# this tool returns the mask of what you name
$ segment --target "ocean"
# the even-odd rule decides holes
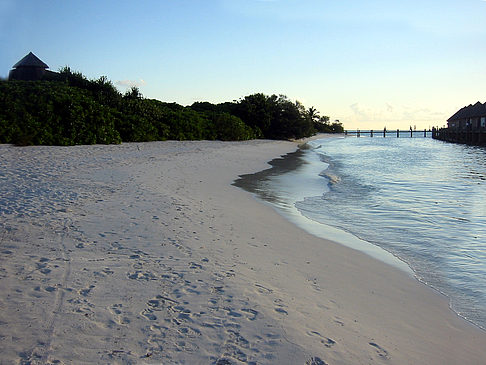
[[[310,232],[360,250],[411,273],[419,280],[447,296],[454,311],[479,327],[486,329],[486,148],[447,143],[409,134],[398,138],[391,136],[326,138],[312,141],[296,152],[271,162],[272,168],[253,175],[243,176],[234,184],[252,192],[272,205],[286,217]]]

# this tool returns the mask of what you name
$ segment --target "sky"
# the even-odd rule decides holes
[[[167,0],[113,1],[109,0],[0,0],[0,77],[5,77],[16,62],[32,51],[54,71],[66,65],[90,78],[108,77],[122,93],[132,86],[137,86],[145,97],[187,105],[197,101],[217,103],[236,100],[253,93],[282,94],[341,122],[346,129],[408,129],[411,125],[419,129],[445,125],[448,117],[464,106],[486,101],[486,1],[478,0]]]

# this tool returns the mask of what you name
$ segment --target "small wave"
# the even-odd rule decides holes
[[[326,171],[320,174],[320,175],[328,179],[330,185],[334,185],[340,182],[341,180],[342,179],[338,176],[328,171]]]

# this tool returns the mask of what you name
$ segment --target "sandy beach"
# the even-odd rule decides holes
[[[104,146],[46,147],[14,147],[0,144],[0,364],[331,364],[486,364],[486,333],[451,312],[447,299],[405,273],[350,248],[309,234],[286,220],[268,205],[259,202],[250,194],[230,184],[240,175],[257,172],[269,167],[268,161],[297,149],[297,143],[277,141],[221,142],[183,142],[168,141]]]

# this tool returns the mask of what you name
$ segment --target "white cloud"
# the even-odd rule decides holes
[[[141,79],[139,80],[122,80],[116,81],[116,85],[128,88],[134,87],[138,87],[142,86],[146,84],[145,80]]]
[[[385,103],[381,105],[362,105],[358,103],[349,105],[348,114],[343,116],[341,119],[347,129],[379,129],[385,126],[389,129],[399,128],[400,129],[408,129],[410,125],[416,125],[418,129],[428,128],[429,126],[440,125],[448,117],[441,111],[433,110],[428,108],[412,107],[401,105],[393,105],[389,103]]]

